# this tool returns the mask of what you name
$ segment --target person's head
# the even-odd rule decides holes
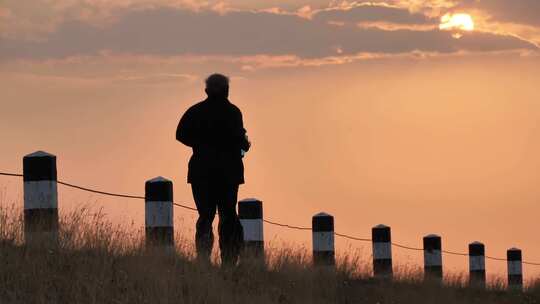
[[[206,82],[206,87],[205,91],[210,98],[228,98],[229,92],[229,78],[221,74],[212,74],[206,79],[205,84]]]

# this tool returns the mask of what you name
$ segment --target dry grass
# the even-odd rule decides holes
[[[175,253],[168,254],[145,250],[139,233],[105,222],[100,214],[94,214],[84,209],[63,218],[58,248],[31,247],[22,245],[21,217],[0,209],[0,303],[258,303],[439,303],[538,303],[540,299],[540,284],[530,288],[526,293],[506,293],[498,285],[487,291],[463,287],[464,277],[459,275],[447,278],[445,286],[431,283],[422,283],[420,270],[410,267],[399,267],[393,283],[369,279],[369,266],[354,256],[339,257],[340,262],[336,271],[312,268],[309,254],[300,249],[268,249],[268,266],[264,267],[250,260],[236,268],[223,269],[215,265],[205,265],[197,262],[193,257],[191,246],[185,241],[179,241]]]

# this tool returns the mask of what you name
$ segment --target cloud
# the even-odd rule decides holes
[[[440,16],[446,12],[450,9],[458,5],[463,1],[468,1],[466,0],[388,0],[388,4],[389,3],[398,7],[402,8],[407,9],[412,12],[422,13],[433,18]]]
[[[463,51],[494,51],[518,49],[534,49],[533,45],[516,37],[477,32],[471,33],[459,40],[453,39],[449,33],[433,30],[394,29],[389,30],[373,27],[364,28],[355,26],[332,26],[323,21],[340,17],[346,22],[355,22],[363,20],[391,20],[395,22],[432,22],[414,14],[409,16],[399,8],[383,9],[366,6],[360,6],[346,12],[333,12],[316,16],[311,20],[294,15],[249,11],[231,11],[225,14],[210,10],[195,11],[172,7],[131,11],[109,24],[98,26],[79,20],[65,21],[43,41],[31,41],[4,37],[0,42],[0,57],[4,60],[19,58],[34,58],[41,59],[98,54],[105,51],[120,53],[147,54],[165,56],[193,54],[200,55],[252,56],[264,54],[272,56],[289,55],[305,58],[318,58],[339,55],[352,55],[360,53],[374,53],[395,54],[415,51],[449,53]]]
[[[198,55],[162,56],[107,53],[93,56],[77,56],[60,59],[36,60],[16,60],[2,65],[2,71],[0,77],[22,81],[55,83],[68,82],[74,85],[95,85],[100,86],[113,84],[130,86],[142,84],[147,85],[160,85],[164,84],[189,85],[201,82],[205,77],[217,70],[236,77],[250,78],[253,72],[292,68],[296,71],[300,69],[329,66],[352,64],[359,62],[384,60],[385,63],[423,60],[428,59],[445,59],[458,57],[469,58],[476,56],[484,59],[492,57],[501,58],[518,58],[519,56],[538,57],[538,53],[523,51],[510,51],[477,53],[461,52],[447,54],[432,52],[413,51],[406,53],[393,54],[375,53],[362,53],[351,55],[341,55],[307,59],[292,55],[271,56],[267,55],[243,56],[202,56]]]
[[[53,32],[63,23],[71,21],[81,21],[97,26],[102,26],[113,22],[125,12],[130,11],[136,11],[157,8],[169,8],[195,11],[206,10],[212,10],[223,12],[228,8],[222,0],[210,0],[206,1],[194,0],[125,0],[119,1],[97,0],[34,0],[30,1],[10,0],[3,0],[0,6],[0,21],[2,25],[0,32],[0,37],[12,37],[36,40],[40,39],[45,35]]]
[[[377,4],[361,4],[363,3],[342,7],[341,6],[321,10],[315,14],[314,20],[322,20],[323,22],[334,21],[338,21],[355,24],[362,22],[383,22],[399,24],[413,24],[417,25],[434,24],[438,22],[438,18],[431,18],[421,13],[412,12],[406,9],[396,7],[387,5]]]
[[[536,0],[515,0],[511,1],[505,0],[489,0],[479,1],[465,0],[455,7],[461,9],[478,9],[483,11],[491,16],[491,21],[498,22],[509,22],[529,25],[540,26],[540,1]]]

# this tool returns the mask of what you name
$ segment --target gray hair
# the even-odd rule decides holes
[[[207,88],[224,88],[229,86],[230,81],[228,77],[222,74],[215,73],[206,78],[205,83]]]

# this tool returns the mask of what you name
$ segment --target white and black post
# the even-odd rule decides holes
[[[443,271],[442,267],[441,238],[440,236],[434,234],[430,234],[423,238],[424,258],[424,278],[429,279],[438,280],[442,280]]]
[[[40,151],[24,156],[23,161],[24,201],[24,221],[25,241],[28,243],[34,236],[40,235],[45,237],[50,236],[52,241],[56,242],[58,238],[58,206],[57,177],[56,156],[42,151]]]
[[[334,228],[334,218],[330,215],[322,212],[317,214],[312,217],[312,230],[313,252],[313,261],[315,266],[334,266],[335,264]]]
[[[238,210],[239,218],[243,228],[244,245],[247,253],[257,258],[264,258],[264,248],[263,225],[263,212],[262,201],[254,198],[250,198],[239,201],[238,206]]]
[[[392,263],[391,240],[391,231],[390,227],[383,225],[378,225],[372,228],[373,261],[373,269],[375,277],[383,278],[387,278],[392,277],[393,270],[392,269]]]
[[[508,288],[512,290],[517,290],[521,291],[523,288],[523,282],[522,259],[522,253],[520,249],[516,248],[512,248],[507,251],[508,282]]]
[[[469,244],[469,285],[475,287],[479,287],[484,288],[486,285],[486,279],[485,256],[485,247],[483,243],[478,242],[474,242]]]
[[[149,180],[145,183],[145,216],[146,246],[148,247],[174,247],[173,209],[173,185],[171,181],[161,177],[156,177],[156,178]]]

